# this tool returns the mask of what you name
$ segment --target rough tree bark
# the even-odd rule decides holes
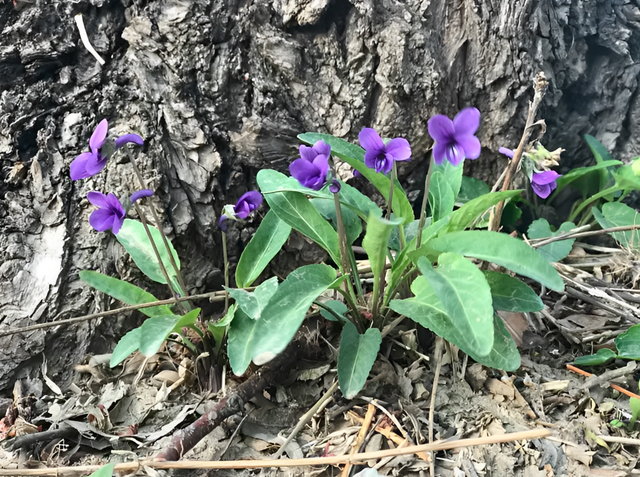
[[[400,174],[409,189],[417,193],[426,171],[426,152],[432,143],[426,130],[426,120],[435,113],[455,114],[463,106],[475,105],[482,113],[483,156],[468,167],[475,176],[494,177],[505,161],[496,154],[498,147],[515,145],[523,127],[532,78],[541,69],[551,81],[542,112],[549,128],[545,141],[550,148],[564,147],[574,164],[589,160],[579,136],[593,133],[624,160],[638,153],[640,116],[638,93],[640,11],[635,0],[405,0],[73,0],[4,0],[0,6],[0,322],[6,329],[94,311],[111,305],[78,281],[78,270],[92,269],[139,281],[139,276],[111,234],[94,232],[86,221],[91,208],[85,198],[89,190],[111,191],[122,197],[137,188],[127,157],[136,157],[157,192],[154,201],[165,210],[163,227],[176,242],[191,291],[211,291],[221,284],[219,236],[214,225],[221,207],[254,186],[256,172],[265,166],[284,171],[295,157],[298,132],[324,131],[353,141],[363,126],[377,127],[385,136],[404,135],[414,147],[413,162],[404,164]],[[7,395],[15,378],[36,376],[45,355],[50,376],[63,386],[69,381],[71,367],[89,350],[106,353],[132,318],[126,316],[81,325],[0,338],[0,387]],[[67,170],[72,158],[87,149],[88,138],[96,124],[106,116],[114,133],[137,132],[147,140],[143,149],[124,153],[93,179],[71,182]],[[82,46],[73,16],[82,13],[91,41],[107,63],[102,67]],[[234,261],[256,224],[252,222],[246,229],[231,228],[231,254]],[[290,263],[312,259],[298,238],[281,259]]]

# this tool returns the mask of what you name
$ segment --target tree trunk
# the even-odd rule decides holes
[[[145,283],[111,233],[96,233],[86,221],[92,208],[85,199],[87,191],[112,192],[122,198],[139,188],[128,160],[138,160],[156,193],[154,203],[165,212],[163,227],[175,241],[190,292],[212,291],[222,285],[220,237],[215,225],[222,206],[254,187],[256,171],[268,167],[285,172],[297,153],[297,133],[320,130],[354,141],[362,127],[376,127],[385,137],[404,136],[412,143],[413,161],[401,165],[401,177],[414,198],[423,184],[431,141],[425,124],[434,113],[453,115],[464,106],[475,106],[482,112],[482,157],[466,167],[478,178],[495,179],[506,161],[495,152],[501,146],[515,147],[521,135],[534,75],[542,69],[551,83],[541,113],[548,126],[545,142],[549,149],[564,147],[567,164],[582,164],[590,160],[580,135],[592,133],[624,160],[638,153],[640,107],[637,96],[640,9],[634,3],[604,1],[428,0],[216,0],[80,0],[75,1],[17,0],[0,4],[0,323],[7,329],[98,311],[113,305],[79,281],[78,272],[86,268]],[[15,378],[36,376],[45,355],[50,377],[64,387],[70,380],[69,370],[88,352],[108,352],[124,329],[133,326],[129,317],[120,317],[0,338],[0,390],[9,391]],[[146,139],[143,149],[131,147],[94,178],[71,182],[68,167],[73,158],[88,149],[88,140],[98,121],[107,117],[113,135],[136,131]],[[298,237],[281,257],[280,269],[316,257]],[[256,219],[243,228],[230,226],[230,252],[234,262],[257,224]],[[102,67],[82,44],[73,17],[81,12],[90,40],[106,63]]]

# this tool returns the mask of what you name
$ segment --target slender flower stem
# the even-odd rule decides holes
[[[134,203],[134,206],[140,218],[144,228],[149,241],[151,245],[157,260],[160,268],[176,304],[181,307],[183,306],[178,302],[178,297],[175,291],[171,285],[171,281],[163,262],[156,245],[153,239],[147,222],[146,217],[137,203]]]
[[[225,292],[225,306],[223,315],[226,315],[229,307],[229,295],[227,290],[230,286],[229,281],[229,265],[227,245],[227,239],[225,231],[221,231],[222,237],[223,258],[224,264],[224,270]]]
[[[395,160],[393,163],[390,178],[390,184],[389,195],[387,205],[386,220],[390,220],[391,216],[393,195],[395,186],[395,180],[397,173]]]
[[[422,235],[422,231],[424,227],[426,220],[426,210],[428,205],[429,197],[429,191],[431,179],[435,165],[433,154],[431,155],[429,166],[425,181],[424,192],[423,200],[421,208],[421,212],[416,241],[416,249],[421,246]]]
[[[180,271],[175,261],[169,245],[168,240],[162,228],[162,224],[152,205],[150,208],[154,221],[161,236],[164,245],[167,251],[170,262],[176,274],[177,279],[183,294],[187,294],[186,287]],[[147,189],[148,186],[141,173],[134,159],[130,159],[131,164],[140,184],[143,189]],[[137,206],[135,210],[139,210]]]
[[[357,278],[352,272],[351,263],[349,259],[349,254],[347,238],[340,206],[339,196],[339,192],[333,194],[334,198],[334,203],[336,211],[336,218],[338,233],[340,252],[342,271],[344,275],[347,275],[346,285],[347,285],[348,292],[351,296],[354,302],[358,302],[357,301],[351,280]]]

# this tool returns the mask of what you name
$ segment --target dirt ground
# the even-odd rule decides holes
[[[385,338],[379,357],[362,392],[353,400],[345,400],[336,386],[335,337],[329,331],[323,359],[298,359],[292,368],[244,405],[244,412],[231,416],[184,455],[182,460],[260,460],[277,458],[294,459],[376,451],[429,442],[429,416],[436,363],[441,365],[434,404],[433,439],[451,442],[471,438],[489,438],[519,431],[546,429],[552,434],[548,438],[457,448],[434,453],[435,474],[442,476],[623,476],[638,473],[638,426],[628,426],[632,418],[630,398],[610,385],[635,393],[638,388],[636,361],[616,360],[603,367],[586,368],[591,378],[566,368],[577,357],[613,345],[613,339],[640,320],[634,288],[635,257],[624,250],[609,249],[605,252],[577,244],[569,257],[558,268],[567,285],[564,295],[538,289],[546,307],[542,313],[513,313],[501,315],[522,353],[522,366],[513,374],[485,368],[447,344],[441,357],[434,356],[435,336],[405,320]],[[193,375],[193,360],[168,345],[149,361],[136,354],[117,369],[108,368],[108,356],[93,356],[76,366],[74,384],[64,393],[42,371],[43,379],[16,383],[14,403],[0,424],[5,439],[0,454],[0,469],[31,469],[134,461],[154,456],[170,444],[172,434],[207,412],[222,398],[231,396],[247,376],[235,377],[228,371],[221,392],[203,393]],[[350,475],[384,475],[428,476],[431,454],[423,453],[376,459],[349,469]],[[344,464],[307,467],[219,470],[173,470],[176,475],[242,476],[247,475],[345,475]],[[164,475],[164,471],[146,467],[137,473]]]

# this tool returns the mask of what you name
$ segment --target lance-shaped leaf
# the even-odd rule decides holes
[[[124,247],[141,271],[152,280],[163,284],[167,283],[159,264],[151,244],[142,223],[130,219],[126,219],[116,238]],[[149,225],[149,231],[160,256],[163,264],[172,283],[171,284],[174,289],[181,294],[183,293],[176,284],[177,280],[175,271],[170,261],[168,252],[163,243],[160,232],[154,227]],[[172,242],[168,242],[172,254],[177,267],[180,268],[180,262],[177,254],[171,243]]]
[[[510,191],[488,193],[470,200],[452,214],[449,224],[445,231],[450,232],[461,231],[468,227],[492,207],[501,201],[510,199],[520,194],[521,190],[508,190]]]
[[[380,279],[381,274],[385,273],[385,268],[387,249],[389,238],[393,229],[402,224],[402,221],[398,219],[394,220],[388,220],[376,217],[371,215],[367,223],[367,230],[362,245],[367,253],[374,277],[374,296],[379,297]]]
[[[432,213],[432,220],[436,221],[450,214],[453,210],[455,202],[455,196],[452,188],[442,172],[437,171],[433,172],[429,189],[429,203]]]
[[[128,305],[135,305],[159,301],[153,295],[132,284],[94,271],[84,270],[79,273],[80,278],[91,286],[104,293]],[[167,305],[164,305],[145,308],[141,308],[139,311],[150,317],[173,314],[171,310]]]
[[[317,264],[300,267],[289,275],[278,287],[268,304],[257,319],[252,319],[241,310],[237,310],[229,329],[228,353],[233,372],[238,375],[244,373],[252,359],[258,365],[268,362],[285,349],[296,333],[313,301],[331,285],[336,278],[336,270],[326,265]]]
[[[200,308],[197,308],[182,316],[172,315],[155,317],[147,319],[140,328],[140,351],[144,356],[149,357],[153,356],[172,332],[180,332],[183,327],[189,326],[194,324],[200,312]]]
[[[493,307],[497,310],[501,310],[515,312],[532,312],[542,310],[544,306],[541,299],[533,290],[520,280],[503,273],[488,271],[484,271],[485,277],[490,287],[493,301]]]
[[[382,339],[380,331],[375,328],[368,328],[364,334],[359,334],[355,326],[350,322],[346,322],[342,331],[338,361],[338,377],[341,390],[346,399],[350,399],[356,396],[363,387],[374,363],[378,353]]]
[[[261,170],[256,177],[261,190],[271,209],[280,219],[299,232],[308,237],[327,251],[335,263],[340,263],[339,245],[337,233],[301,192],[274,192],[269,188],[273,187],[271,180],[263,180],[269,177],[266,170]]]
[[[481,271],[473,263],[461,256],[453,253],[444,253],[439,256],[437,269],[433,268],[429,262],[423,257],[418,260],[417,265],[420,271],[429,282],[439,300],[447,312],[448,316],[461,335],[465,336],[470,346],[469,351],[476,355],[485,356],[489,354],[493,346],[493,313],[491,290]]]
[[[444,307],[437,297],[435,292],[425,277],[419,275],[412,284],[411,289],[415,296],[411,298],[402,300],[393,300],[389,303],[391,309],[412,319],[458,347],[478,362],[485,365],[505,370],[516,370],[520,365],[520,357],[513,339],[505,327],[501,319],[494,315],[493,320],[493,326],[494,340],[492,349],[487,355],[481,356],[473,352],[473,347],[467,335],[462,334],[448,316]]]
[[[531,247],[522,241],[507,234],[489,231],[471,231],[453,232],[430,240],[417,250],[410,253],[412,260],[417,261],[420,256],[427,256],[434,261],[440,253],[451,252],[495,263],[519,274],[534,279],[552,290],[563,291],[564,284],[560,276],[553,266]]]
[[[289,237],[291,231],[291,227],[280,219],[271,209],[266,215],[262,221],[256,232],[245,248],[241,256],[236,269],[236,283],[239,288],[249,287],[260,275],[272,259],[280,250]]]
[[[260,318],[262,312],[269,302],[277,290],[278,286],[278,281],[276,277],[273,277],[260,284],[252,293],[245,290],[228,288],[227,290],[231,297],[236,301],[238,305],[244,312],[248,316],[254,320]]]

